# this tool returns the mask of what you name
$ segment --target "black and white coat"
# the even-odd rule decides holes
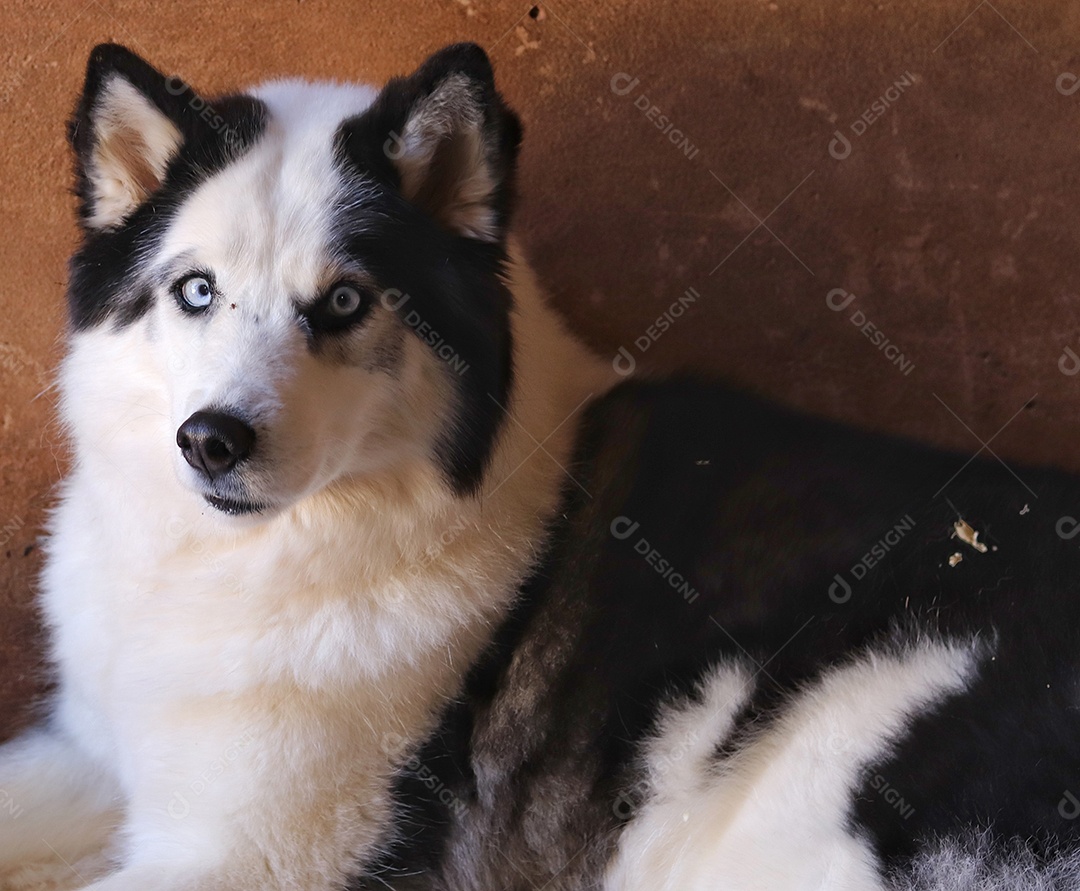
[[[812,420],[702,382],[622,382],[563,329],[508,235],[520,125],[498,95],[482,51],[452,46],[382,89],[286,81],[209,102],[118,46],[96,48],[71,128],[84,239],[70,266],[70,348],[60,372],[61,411],[75,454],[52,519],[41,595],[59,686],[44,726],[0,748],[0,889],[87,887],[99,891],[237,891],[395,888],[404,891],[1064,889],[1080,885],[1080,665],[1074,585],[1080,482],[1049,470],[1006,468]]]

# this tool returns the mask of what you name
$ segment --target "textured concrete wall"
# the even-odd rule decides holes
[[[64,123],[77,95],[87,51],[100,40],[118,40],[211,93],[280,74],[378,81],[410,69],[441,44],[468,38],[489,49],[503,90],[526,122],[520,229],[538,267],[573,326],[601,351],[647,370],[702,369],[813,411],[974,451],[984,442],[1004,459],[1049,462],[1079,469],[1080,283],[1076,267],[1080,100],[1080,7],[1062,1],[917,0],[903,4],[783,0],[519,3],[508,0],[307,0],[250,4],[65,0],[51,5],[9,0],[0,11],[0,198],[5,233],[0,248],[0,734],[26,717],[26,702],[42,685],[31,598],[41,553],[34,545],[65,456],[48,386],[60,348],[65,261],[75,241]],[[674,305],[666,332],[656,323]]]

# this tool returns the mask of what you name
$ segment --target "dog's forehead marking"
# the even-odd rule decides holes
[[[378,93],[373,87],[289,80],[266,83],[250,93],[265,103],[268,113],[267,127],[257,143],[238,160],[200,184],[184,202],[163,241],[162,261],[168,263],[186,255],[216,274],[230,301],[240,300],[268,312],[288,298],[309,297],[330,283],[325,280],[334,232],[335,213],[342,200],[342,180],[335,153],[335,137],[342,122],[365,111]]]

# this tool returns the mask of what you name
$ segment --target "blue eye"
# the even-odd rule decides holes
[[[194,275],[183,280],[179,287],[179,294],[184,304],[193,309],[204,309],[211,303],[213,296],[213,289],[209,281],[204,276]]]
[[[363,302],[363,297],[357,288],[347,284],[338,284],[332,291],[327,306],[328,311],[335,316],[341,317],[350,316],[358,310]]]

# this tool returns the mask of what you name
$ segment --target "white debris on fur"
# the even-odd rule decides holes
[[[978,541],[978,532],[966,522],[961,519],[954,522],[954,535],[962,541],[981,553],[986,553],[988,549],[984,543]]]
[[[1080,854],[1061,855],[1044,863],[1029,851],[1015,848],[1004,853],[983,835],[963,841],[942,842],[915,862],[912,874],[892,878],[888,891],[1076,891],[1080,886]]]

